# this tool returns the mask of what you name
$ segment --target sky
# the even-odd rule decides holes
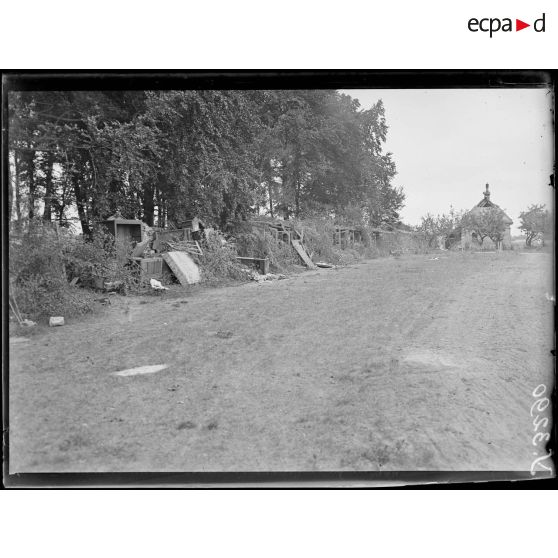
[[[345,90],[341,91],[359,100],[363,109],[368,109],[379,99],[383,100],[389,130],[384,151],[392,153],[398,173],[393,182],[394,186],[402,186],[406,195],[405,206],[401,213],[402,220],[410,225],[418,224],[422,215],[448,213],[451,205],[457,210],[471,208],[483,199],[484,184],[489,183],[492,201],[504,209],[513,221],[512,234],[519,234],[519,213],[533,203],[543,203],[551,209],[553,200],[549,177],[553,170],[553,148],[552,95],[545,89],[495,89]]]

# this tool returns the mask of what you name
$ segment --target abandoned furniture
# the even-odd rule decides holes
[[[126,242],[131,242],[133,241],[139,243],[143,240],[142,223],[140,220],[131,220],[119,218],[104,220],[100,224],[104,226],[108,231],[111,234],[118,240]]]

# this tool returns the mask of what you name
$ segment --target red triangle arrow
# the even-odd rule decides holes
[[[523,20],[516,19],[516,31],[519,31],[526,28],[530,26],[531,25],[522,21]]]

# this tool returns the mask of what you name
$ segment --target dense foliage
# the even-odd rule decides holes
[[[367,111],[349,96],[327,90],[268,91],[192,90],[184,91],[54,91],[9,93],[9,141],[11,180],[9,212],[14,228],[22,230],[36,217],[68,226],[74,217],[88,237],[96,222],[119,212],[123,217],[143,219],[149,225],[165,226],[171,221],[178,225],[195,211],[223,229],[254,214],[291,217],[319,214],[334,217],[356,211],[359,221],[375,226],[397,223],[404,198],[402,190],[391,185],[396,172],[391,156],[382,152],[388,129],[381,100]]]
[[[519,217],[521,222],[520,229],[524,232],[526,239],[526,245],[531,246],[534,240],[540,238],[544,246],[544,237],[551,229],[551,220],[549,211],[545,209],[545,205],[539,205],[533,204],[528,207],[527,211],[521,212]]]
[[[422,233],[428,243],[429,247],[435,246],[438,241],[442,240],[446,246],[449,240],[452,236],[460,239],[462,222],[466,213],[464,210],[458,211],[451,207],[449,213],[434,216],[429,213],[422,217],[420,225],[416,226],[416,231]]]
[[[482,211],[472,211],[465,214],[462,220],[462,226],[470,231],[475,235],[481,245],[486,237],[490,238],[494,244],[498,244],[503,240],[506,227],[504,211],[496,207],[482,208]]]

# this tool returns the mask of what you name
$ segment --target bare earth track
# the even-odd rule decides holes
[[[109,471],[250,471],[529,470],[532,460],[532,391],[540,382],[552,387],[553,305],[545,296],[552,293],[551,255],[508,253],[495,254],[447,254],[434,261],[427,255],[373,260],[344,269],[310,271],[287,280],[197,291],[178,298],[120,298],[101,316],[42,331],[25,342],[10,343],[10,472]],[[154,374],[114,377],[114,371],[151,364],[169,364],[167,369]]]

